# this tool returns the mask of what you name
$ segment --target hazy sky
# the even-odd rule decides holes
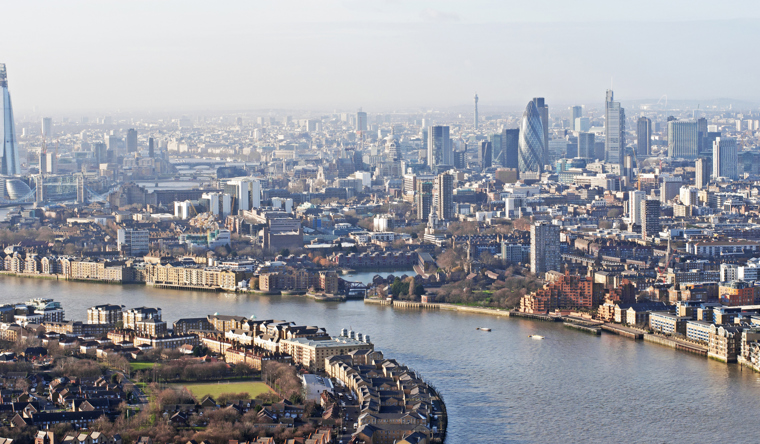
[[[710,99],[724,97],[760,101],[760,59],[755,48],[760,37],[760,3],[755,0],[653,0],[393,1],[304,0],[248,1],[128,0],[7,1],[0,1],[0,61],[7,64],[10,88],[17,113],[35,109],[41,113],[100,111],[183,111],[288,108],[391,110],[409,108],[434,108],[469,105],[476,91],[484,108],[522,105],[534,96],[544,96],[550,105],[574,103],[600,105],[611,80],[618,100],[657,98],[665,94],[672,99]]]

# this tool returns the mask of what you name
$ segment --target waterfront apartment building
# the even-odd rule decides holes
[[[561,275],[558,279],[546,285],[532,294],[526,295],[521,298],[520,311],[528,313],[546,313],[553,310],[561,308],[584,308],[591,309],[598,304],[598,295],[601,294],[601,285],[596,285],[597,290],[595,293],[595,285],[592,279],[588,277],[565,275]]]
[[[691,317],[681,317],[669,312],[652,312],[649,316],[649,328],[657,332],[668,334],[678,333],[686,336],[686,325],[687,321],[691,320]]]
[[[137,307],[139,308],[128,309],[123,312],[123,328],[137,330],[138,328],[137,323],[151,319],[161,322],[162,318],[161,308]]]
[[[736,362],[741,352],[741,344],[742,326],[715,325],[711,325],[708,341],[708,357],[727,363]]]
[[[118,305],[106,304],[91,307],[87,311],[87,317],[88,315],[87,323],[90,324],[115,325],[119,322],[122,322],[122,314],[125,308],[123,305]]]
[[[372,343],[360,341],[346,337],[334,337],[329,340],[313,340],[305,338],[301,338],[285,339],[280,341],[280,352],[288,354],[293,357],[293,363],[301,365],[313,372],[318,371],[324,371],[326,359],[336,355],[345,355],[357,350],[374,350],[374,346]]]
[[[542,276],[549,271],[560,271],[560,267],[561,257],[559,247],[560,226],[544,221],[534,223],[531,227],[531,272],[538,276]]]
[[[726,306],[734,306],[751,305],[755,304],[756,296],[760,287],[755,287],[750,283],[743,281],[733,281],[729,282],[722,282],[719,287],[719,299],[722,304]]]

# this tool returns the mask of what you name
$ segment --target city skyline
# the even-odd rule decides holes
[[[321,3],[319,8],[300,1],[273,5],[230,3],[218,9],[195,2],[104,4],[82,0],[62,6],[47,2],[12,4],[3,9],[16,18],[0,29],[0,39],[14,42],[4,53],[4,62],[13,67],[17,113],[99,110],[145,111],[291,108],[310,109],[374,109],[470,107],[474,91],[479,94],[481,115],[496,107],[518,108],[525,97],[544,96],[551,104],[599,103],[599,91],[611,87],[630,100],[655,100],[666,94],[670,99],[760,101],[751,74],[760,62],[744,57],[740,46],[731,43],[755,34],[760,16],[743,2],[732,2],[716,10],[692,3],[676,2],[657,6],[657,16],[642,11],[628,11],[624,20],[601,2],[588,1],[573,8],[551,1],[548,7],[504,5],[494,2],[415,2]],[[701,69],[702,54],[719,53],[723,59],[743,59],[744,69],[730,72],[726,81],[717,82]],[[692,42],[675,52],[652,49],[679,40]],[[506,69],[516,60],[524,61],[519,70]],[[521,38],[530,30],[534,39]]]

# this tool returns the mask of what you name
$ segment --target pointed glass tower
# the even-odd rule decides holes
[[[2,88],[2,110],[0,113],[0,136],[2,136],[0,154],[0,174],[5,175],[21,175],[20,162],[18,155],[18,149],[10,96],[8,89],[7,75],[5,64],[0,63],[0,88]]]

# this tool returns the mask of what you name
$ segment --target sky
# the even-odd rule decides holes
[[[165,111],[223,111],[272,109],[357,110],[385,112],[414,109],[441,109],[471,106],[476,91],[483,110],[523,106],[533,96],[544,96],[550,105],[586,104],[602,106],[606,89],[612,85],[617,100],[655,100],[666,94],[670,100],[705,100],[728,98],[760,102],[760,85],[755,79],[760,63],[754,47],[760,36],[760,4],[755,0],[652,0],[620,1],[598,0],[466,1],[336,0],[218,1],[172,0],[124,0],[0,1],[0,62],[6,63],[15,112],[47,113]]]

